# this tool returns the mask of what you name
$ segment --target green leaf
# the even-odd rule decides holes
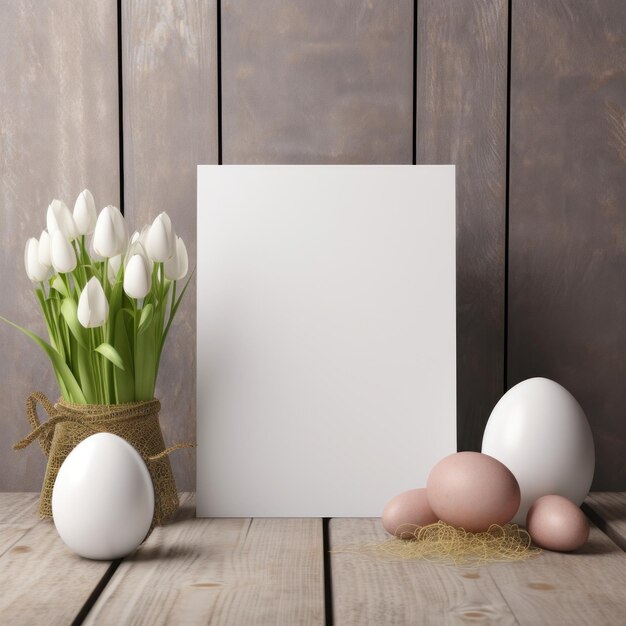
[[[135,398],[135,385],[133,367],[133,360],[131,347],[125,323],[123,310],[119,310],[116,315],[115,321],[114,338],[114,342],[124,363],[129,364],[132,366],[124,371],[117,368],[113,370],[117,403],[132,402]]]
[[[71,296],[67,288],[66,284],[63,280],[60,275],[57,275],[51,283],[51,287],[66,297],[66,298]]]
[[[49,308],[50,302],[46,299],[45,292],[40,287],[35,290],[42,311],[48,332],[51,346],[58,351],[58,341],[56,331],[56,327],[51,319]]]
[[[186,291],[195,272],[195,268],[194,268],[186,282],[184,287],[171,310],[169,317],[168,322],[162,336],[161,345],[161,350],[168,334],[175,315],[185,294]],[[160,359],[160,352],[159,357]]]
[[[77,304],[73,298],[65,298],[62,302],[61,309],[61,313],[69,329],[76,340],[81,347],[87,348],[87,341],[85,329],[80,323],[77,316]]]
[[[111,294],[109,301],[110,307],[113,311],[117,311],[122,305],[123,289],[123,285],[119,282],[115,282],[112,287]]]
[[[135,400],[151,400],[154,394],[154,390],[157,356],[157,350],[154,333],[149,332],[145,332],[141,335],[137,335],[135,353]]]
[[[0,319],[19,330],[34,341],[46,354],[52,363],[61,390],[64,396],[68,401],[80,404],[85,404],[86,400],[78,383],[71,370],[58,352],[49,344],[38,336],[27,329],[1,316]]]
[[[154,313],[154,308],[152,304],[147,304],[142,308],[141,313],[138,329],[138,335],[142,335],[146,331],[150,325],[152,321]]]
[[[124,371],[125,367],[122,358],[114,347],[108,343],[103,343],[96,347],[95,351],[101,354],[118,368]]]
[[[87,403],[93,404],[97,403],[97,398],[96,385],[94,379],[95,372],[94,372],[89,350],[79,345],[77,347],[77,359],[78,373],[82,390],[86,399]]]

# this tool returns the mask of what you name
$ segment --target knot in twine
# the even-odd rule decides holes
[[[94,433],[107,432],[120,436],[135,448],[147,465],[153,481],[155,496],[155,509],[153,525],[161,525],[178,507],[178,496],[168,456],[172,451],[195,446],[191,442],[178,443],[166,448],[159,422],[160,401],[156,399],[145,401],[108,405],[73,404],[60,399],[53,405],[42,392],[34,392],[26,400],[27,417],[32,429],[29,434],[12,447],[17,450],[23,449],[38,439],[43,452],[49,458],[40,499],[39,513],[42,518],[52,517],[51,504],[52,489],[59,469],[66,457],[77,444]],[[44,423],[40,422],[37,412],[38,403],[47,412],[48,418]]]

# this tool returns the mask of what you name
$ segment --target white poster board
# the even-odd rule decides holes
[[[442,457],[456,451],[455,167],[451,166],[211,166],[198,166],[197,375],[197,512],[199,516],[232,517],[292,516],[296,517],[379,516],[387,500],[403,490],[423,486],[430,469]]]

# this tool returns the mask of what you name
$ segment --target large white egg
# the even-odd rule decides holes
[[[521,504],[513,522],[524,525],[529,507],[541,496],[553,494],[563,496],[580,505],[588,493],[593,479],[595,460],[593,437],[586,416],[576,399],[563,387],[554,381],[544,378],[532,378],[518,384],[505,393],[493,410],[486,426],[482,443],[482,452],[496,458],[508,467],[515,476],[519,484],[521,493]]]
[[[137,548],[145,538],[150,528],[154,510],[154,490],[150,474],[144,461],[137,451],[125,439],[110,433],[97,433],[83,440],[69,454],[59,470],[53,489],[52,500],[52,510],[54,523],[59,534],[68,547],[81,556],[92,559],[115,559],[125,556]]]

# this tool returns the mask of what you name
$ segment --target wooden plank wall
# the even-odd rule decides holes
[[[626,151],[624,123],[624,3],[618,0],[571,3],[529,0],[374,0],[268,1],[221,0],[222,150],[224,163],[412,163],[453,163],[457,164],[458,448],[479,449],[484,423],[503,390],[527,376],[544,375],[558,379],[579,397],[590,418],[598,447],[597,489],[624,489],[624,388],[626,333],[624,186],[621,181]],[[39,233],[48,201],[57,194],[70,203],[84,186],[92,187],[99,205],[119,202],[118,21],[114,3],[86,2],[77,8],[52,0],[43,12],[25,1],[0,0],[1,230],[3,236],[0,287],[17,295],[0,306],[1,313],[41,328],[22,268],[23,240]],[[166,209],[190,246],[191,264],[195,258],[195,164],[218,162],[217,0],[125,0],[120,4],[124,205],[131,223],[140,224]],[[54,387],[47,363],[29,343],[2,325],[0,335],[5,357],[0,363],[1,416],[5,425],[0,451],[0,490],[38,489],[44,461],[36,448],[17,454],[8,448],[25,430],[22,401],[35,385],[54,395]],[[184,304],[164,358],[157,392],[164,402],[162,420],[167,441],[193,439],[195,430],[195,295]],[[179,489],[195,488],[194,454],[182,451],[172,458]],[[416,124],[413,119],[414,5],[417,9]],[[507,111],[511,121],[509,207],[507,201]],[[508,321],[507,314],[507,214],[509,219]],[[508,36],[509,8],[512,4],[512,42]]]
[[[149,222],[162,211],[168,212],[178,233],[187,243],[190,269],[196,265],[196,164],[217,162],[217,93],[216,4],[215,0],[137,0],[122,3],[122,50],[124,121],[124,166],[125,216],[138,227]],[[195,365],[196,291],[190,288],[173,325],[163,356],[155,395],[162,401],[161,422],[167,444],[182,441],[195,441],[195,414],[196,394]],[[171,460],[179,490],[195,490],[195,456],[189,449],[172,454]]]
[[[86,187],[90,188],[99,206],[119,203],[119,182],[117,20],[115,3],[90,0],[78,3],[54,0],[43,3],[0,0],[0,238],[0,314],[45,336],[45,330],[33,289],[24,271],[24,245],[29,236],[39,237],[46,223],[46,209],[52,199],[60,198],[72,209],[78,194]],[[37,347],[17,331],[2,324],[0,328],[0,490],[39,490],[43,477],[45,461],[38,444],[18,453],[10,446],[30,430],[25,414],[25,399],[32,391],[41,390],[53,397],[58,393],[50,365]]]
[[[507,32],[508,8],[506,0],[470,2],[463,0],[422,0],[418,3],[417,64],[417,113],[416,138],[418,163],[455,164],[457,181],[457,436],[459,450],[480,450],[484,427],[492,409],[502,394],[504,383],[504,320],[506,177],[507,59]]]
[[[413,1],[365,2],[358,0],[302,0],[257,2],[253,0],[223,0],[222,7],[223,157],[225,163],[412,163],[412,136]]]
[[[608,0],[572,3],[523,1],[514,2],[512,47],[509,286],[509,386],[531,376],[541,375],[559,381],[577,397],[590,420],[595,439],[597,463],[593,489],[616,490],[626,487],[626,265],[626,19],[626,3]]]

